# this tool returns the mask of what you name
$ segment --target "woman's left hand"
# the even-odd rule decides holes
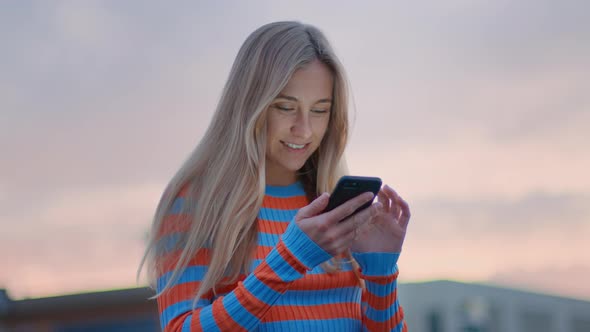
[[[378,201],[382,206],[378,213],[368,222],[364,223],[357,229],[357,233],[350,249],[354,252],[386,252],[399,253],[401,251],[410,217],[410,210],[408,204],[389,186],[385,185],[378,194]]]

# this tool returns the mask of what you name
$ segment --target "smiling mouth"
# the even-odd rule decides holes
[[[302,150],[306,148],[309,144],[310,143],[302,144],[296,144],[283,141],[281,141],[281,143],[289,148],[296,150]]]

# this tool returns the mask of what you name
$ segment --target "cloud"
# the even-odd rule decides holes
[[[432,50],[431,55],[409,62],[375,62],[382,67],[376,68],[352,81],[358,110],[354,137],[358,139],[369,137],[377,142],[386,140],[394,144],[406,144],[418,142],[446,141],[454,139],[455,132],[468,130],[477,135],[482,135],[487,140],[506,144],[550,138],[563,143],[572,141],[572,136],[587,139],[589,135],[583,124],[590,120],[590,98],[584,88],[590,84],[590,55],[572,62],[566,57],[558,57],[549,63],[537,65],[533,71],[521,74],[516,70],[500,69],[481,61],[468,70],[459,58],[447,63],[438,63],[437,50]],[[556,46],[548,43],[546,47],[550,49]]]
[[[441,3],[402,5],[389,2],[363,4],[304,1],[294,6],[278,2],[184,3],[181,7],[162,4],[60,1],[56,3],[18,2],[0,13],[0,37],[3,41],[0,85],[0,148],[4,152],[0,170],[0,222],[9,225],[0,236],[2,251],[20,254],[2,256],[2,266],[12,266],[10,276],[0,276],[0,280],[17,294],[35,294],[129,283],[142,250],[142,239],[161,190],[199,140],[207,126],[236,52],[247,35],[261,24],[280,19],[295,19],[319,25],[333,42],[351,76],[358,112],[348,155],[352,170],[359,175],[380,175],[409,199],[415,216],[403,258],[404,277],[417,278],[440,275],[482,279],[522,264],[524,269],[534,270],[541,258],[574,265],[585,258],[580,253],[590,232],[582,222],[588,218],[588,171],[590,164],[587,149],[590,100],[587,95],[590,47],[581,41],[590,39],[590,21],[581,18],[589,5],[584,1],[546,2],[456,1]]]
[[[3,74],[0,80],[0,108],[7,117],[0,124],[0,147],[7,158],[0,165],[0,182],[11,195],[6,205],[11,206],[23,200],[50,195],[55,188],[68,189],[106,184],[116,185],[122,182],[135,184],[145,181],[166,181],[192,149],[206,128],[239,43],[233,29],[222,26],[215,35],[208,32],[207,25],[213,18],[194,19],[193,8],[179,12],[168,6],[157,8],[144,7],[139,13],[136,6],[127,7],[100,2],[84,3],[62,1],[56,6],[31,5],[27,10],[17,6],[11,13],[19,20],[0,21],[14,29],[20,27],[7,41],[8,61],[0,63]],[[223,12],[223,6],[217,6],[216,11]],[[229,52],[228,45],[234,45],[234,49]],[[33,22],[23,27],[22,22]]]
[[[128,287],[136,287],[135,277],[138,264],[144,249],[143,244],[136,242],[123,243],[115,242],[105,242],[99,245],[91,243],[62,250],[60,254],[39,254],[35,256],[26,256],[31,261],[27,264],[14,263],[10,276],[0,275],[0,288],[7,288],[10,298],[15,299],[34,297],[54,296],[60,294]]]
[[[531,271],[547,266],[547,262],[556,267],[585,265],[588,261],[587,240],[590,236],[590,227],[587,222],[590,217],[590,198],[589,194],[571,195],[532,193],[519,199],[510,200],[505,198],[490,199],[452,200],[442,198],[418,200],[411,206],[413,213],[400,265],[404,273],[404,280],[429,279],[460,279],[469,281],[490,280],[512,280],[516,275],[516,269]],[[546,284],[547,275],[527,273],[514,282],[528,281],[537,288]],[[568,290],[565,294],[573,294],[586,288],[568,282],[562,289]],[[579,280],[577,275],[565,280]],[[581,270],[582,276],[586,278],[590,275]],[[547,290],[557,291],[556,286]]]
[[[454,140],[444,140],[410,144],[396,144],[395,140],[389,141],[376,141],[369,145],[353,139],[347,152],[350,169],[353,174],[379,176],[411,201],[428,197],[465,200],[476,199],[496,199],[501,196],[510,199],[518,199],[532,192],[544,192],[552,194],[578,194],[587,193],[590,186],[590,179],[586,174],[590,164],[590,156],[585,152],[586,148],[583,141],[566,144],[549,140],[531,141],[508,144],[491,142],[472,132],[471,128],[466,128],[453,133]]]
[[[553,194],[538,192],[534,192],[520,198],[512,200],[504,198],[491,199],[481,198],[458,200],[439,197],[422,200],[418,199],[414,204],[415,215],[421,216],[427,224],[434,222],[443,222],[446,228],[451,232],[459,232],[467,236],[476,236],[482,234],[497,236],[505,236],[509,232],[511,237],[518,237],[525,236],[530,233],[532,229],[552,229],[557,230],[567,228],[574,229],[584,225],[590,216],[590,194]]]
[[[0,235],[0,250],[5,253],[0,259],[0,265],[11,267],[0,271],[0,287],[7,287],[12,295],[17,297],[46,295],[65,291],[105,288],[124,285],[133,286],[135,282],[135,273],[145,248],[145,236],[151,227],[151,220],[163,187],[159,185],[145,185],[133,187],[107,187],[58,193],[49,201],[34,201],[24,209],[2,217],[2,221],[11,223]]]
[[[12,193],[36,184],[36,190],[99,181],[115,182],[168,176],[187,155],[203,132],[212,113],[234,55],[247,33],[242,27],[258,25],[283,15],[284,5],[261,6],[257,16],[229,25],[216,25],[215,35],[206,28],[221,14],[225,19],[256,7],[236,4],[224,14],[226,6],[214,5],[204,8],[194,4],[179,12],[168,6],[148,5],[138,12],[134,6],[121,4],[60,2],[58,6],[35,5],[33,9],[15,9],[18,20],[7,20],[7,25],[31,19],[34,24],[18,29],[16,37],[9,39],[14,49],[22,49],[26,56],[15,56],[2,67],[9,75],[0,84],[6,97],[0,102],[14,125],[2,125],[0,148],[9,155],[2,167],[1,179]],[[485,135],[487,140],[512,144],[520,139],[537,140],[549,137],[555,142],[578,145],[589,136],[581,125],[588,121],[588,99],[583,88],[590,83],[582,70],[588,61],[568,62],[568,58],[557,57],[554,62],[536,68],[537,74],[523,77],[513,76],[511,69],[499,71],[476,54],[452,47],[454,43],[475,50],[479,34],[496,16],[487,16],[489,12],[497,12],[511,25],[521,24],[521,16],[511,14],[513,5],[506,3],[495,5],[458,1],[448,5],[398,7],[390,4],[376,4],[360,7],[343,5],[341,18],[317,20],[323,10],[313,15],[305,6],[290,9],[292,15],[301,14],[304,21],[317,22],[341,47],[355,76],[353,81],[359,108],[353,139],[364,149],[370,144],[379,148],[405,145],[415,150],[439,148],[438,142],[459,139],[473,140],[473,135]],[[354,33],[351,25],[345,23],[347,13],[360,12],[375,16],[376,26],[368,25]],[[561,37],[577,34],[581,25],[568,28],[549,26]],[[541,39],[547,49],[554,49],[554,43],[565,38]],[[476,62],[471,74],[461,71],[467,60]],[[35,171],[30,159],[43,161],[45,171]],[[578,12],[565,8],[558,17],[564,20]],[[470,38],[460,38],[459,31],[471,32]],[[370,54],[371,61],[367,61],[366,49],[381,50]],[[573,53],[580,49],[573,47],[557,55]],[[210,13],[199,20],[193,17],[203,11]],[[45,28],[46,38],[35,38]],[[396,20],[378,19],[391,14]],[[386,34],[394,43],[383,42]],[[421,14],[433,20],[420,20]],[[440,57],[449,52],[442,63]]]
[[[89,226],[97,228],[95,234],[102,236],[106,235],[111,236],[114,230],[116,236],[124,233],[126,229],[149,225],[153,213],[163,191],[165,184],[145,184],[134,186],[115,186],[87,187],[83,190],[55,191],[52,196],[42,200],[35,200],[29,203],[21,202],[24,209],[4,210],[3,218],[12,221],[12,226],[7,232],[3,232],[0,238],[4,243],[16,240],[9,233],[13,231],[19,233],[29,233],[32,225],[39,233],[32,233],[40,238],[33,239],[38,241],[44,238],[49,241],[54,236],[45,236],[48,232],[58,236],[60,231],[87,232]]]
[[[354,135],[356,139],[371,138],[375,141],[406,144],[454,139],[454,132],[468,128],[485,136],[488,140],[508,144],[525,140],[536,140],[548,137],[562,142],[575,134],[576,141],[590,137],[582,124],[589,120],[590,100],[585,88],[590,84],[590,46],[579,42],[590,38],[590,24],[580,16],[588,5],[579,1],[568,1],[564,3],[512,2],[505,1],[481,2],[455,2],[451,5],[417,4],[403,8],[393,5],[371,13],[374,22],[361,33],[348,35],[348,29],[335,36],[338,41],[348,38],[352,40],[344,54],[349,60],[344,62],[350,70],[358,109],[357,124]],[[389,15],[392,19],[378,19],[381,15]]]

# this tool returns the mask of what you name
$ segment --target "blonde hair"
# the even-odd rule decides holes
[[[155,297],[159,296],[177,280],[200,248],[209,248],[211,254],[208,269],[195,296],[195,301],[224,280],[234,281],[243,271],[247,271],[257,242],[257,228],[256,221],[265,191],[266,111],[269,105],[285,86],[294,72],[314,60],[319,60],[331,70],[334,79],[333,100],[328,128],[319,147],[308,160],[300,172],[299,177],[310,200],[322,193],[333,189],[339,177],[346,172],[343,154],[348,135],[348,86],[343,69],[323,33],[314,27],[297,22],[275,22],[260,27],[249,36],[238,52],[211,123],[201,141],[169,183],[158,205],[153,221],[148,245],[138,270],[138,279],[145,262],[147,262],[149,284],[154,288],[158,277],[164,270],[160,259],[165,251],[157,242],[163,221],[182,189],[186,191],[182,212],[191,216],[189,229],[178,243],[177,248],[182,250],[171,277],[168,282]]]

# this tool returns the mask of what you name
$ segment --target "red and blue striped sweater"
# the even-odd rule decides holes
[[[402,309],[397,300],[397,261],[399,253],[352,253],[360,267],[360,274],[366,286],[362,288],[350,262],[343,260],[339,272],[328,273],[319,265],[332,257],[317,245],[292,221],[298,209],[308,204],[308,200],[300,183],[287,186],[267,186],[263,203],[258,216],[258,245],[249,271],[243,274],[234,284],[217,289],[216,296],[211,291],[198,301],[196,307],[192,306],[196,291],[207,270],[210,255],[207,249],[202,249],[191,259],[187,268],[173,285],[158,298],[161,327],[166,332],[179,331],[396,331],[407,331]],[[175,223],[187,223],[188,218],[179,215],[184,200],[182,192],[176,199],[170,212],[166,217],[160,235],[160,243],[173,242],[178,238],[178,229],[188,229]],[[168,268],[158,277],[157,292],[161,291],[171,276],[174,264],[167,264]],[[177,252],[169,255],[177,257]]]

